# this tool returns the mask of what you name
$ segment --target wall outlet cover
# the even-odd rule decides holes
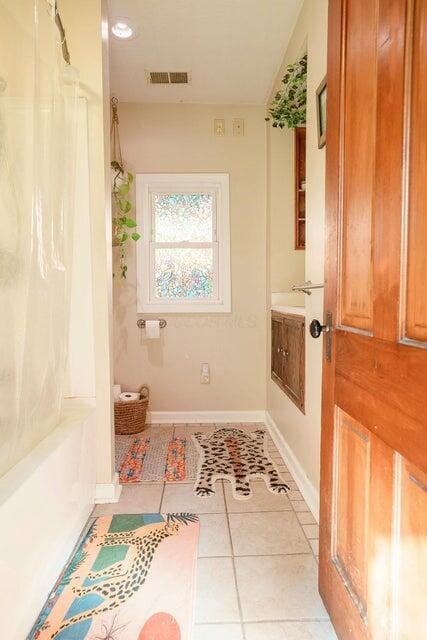
[[[242,118],[234,118],[233,121],[233,136],[240,137],[244,136],[244,119]]]

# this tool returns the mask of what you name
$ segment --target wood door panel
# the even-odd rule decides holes
[[[341,310],[339,322],[344,325],[371,331],[373,310],[372,295],[372,253],[371,248],[373,185],[373,168],[375,160],[376,66],[377,20],[376,3],[372,0],[360,0],[356,2],[346,2],[346,23],[352,26],[345,33],[345,59],[342,70],[345,89],[342,118],[343,133],[342,146],[343,169],[342,222]]]
[[[361,425],[337,408],[335,434],[334,484],[333,491],[335,507],[335,513],[333,517],[333,560],[362,618],[366,619],[366,607],[367,591],[366,586],[367,564],[367,526],[369,491],[370,461],[370,435]]]
[[[425,410],[426,403],[427,377],[427,360],[425,351],[405,345],[378,340],[344,331],[337,331],[335,336],[336,342],[336,372],[377,397],[386,401],[389,407],[394,407],[411,417],[418,420]]]
[[[407,267],[406,337],[427,342],[427,183],[426,178],[427,156],[427,128],[426,124],[427,102],[427,88],[425,62],[427,58],[427,6],[424,0],[414,0],[413,26],[412,72],[409,110],[410,114],[409,150],[408,167],[408,232]]]
[[[375,393],[370,393],[354,384],[348,379],[337,375],[335,386],[335,396],[337,405],[351,415],[357,415],[366,428],[383,440],[390,447],[403,455],[411,455],[414,462],[421,468],[427,468],[427,445],[425,437],[419,433],[419,419],[413,419],[404,413],[394,408],[390,412],[390,406],[387,401],[379,399]]]
[[[426,537],[427,527],[427,476],[414,466],[398,456],[396,460],[396,508],[399,518],[396,526],[395,537],[397,572],[397,578],[393,604],[394,636],[400,640],[423,640],[426,634],[427,624],[427,541]]]
[[[290,396],[301,410],[304,410],[304,391],[305,365],[304,332],[305,322],[300,318],[294,320],[285,316],[283,323],[283,382]]]
[[[272,376],[278,380],[281,380],[282,376],[282,329],[283,323],[282,319],[276,317],[272,317],[271,322],[271,370]]]

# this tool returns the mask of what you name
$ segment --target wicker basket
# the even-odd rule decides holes
[[[116,401],[114,405],[115,433],[119,435],[129,435],[141,432],[145,427],[146,415],[149,399],[149,388],[145,385],[140,388],[141,399],[133,401]]]

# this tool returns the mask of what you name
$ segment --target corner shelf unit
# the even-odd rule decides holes
[[[306,171],[306,127],[298,127],[294,129],[294,162],[295,196],[295,250],[304,250],[306,244],[305,240],[306,224],[306,193],[305,189]]]

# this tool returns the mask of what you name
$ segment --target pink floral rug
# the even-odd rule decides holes
[[[157,436],[146,438],[142,436],[134,436],[127,439],[116,440],[116,470],[119,474],[121,484],[155,481],[177,482],[182,481],[192,481],[196,478],[197,460],[197,452],[191,439],[182,437],[166,438]]]

